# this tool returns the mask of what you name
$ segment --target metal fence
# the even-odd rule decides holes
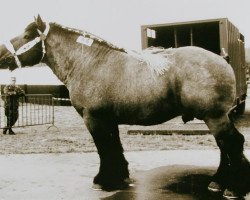
[[[31,95],[25,95],[24,97],[20,97],[19,100],[18,112],[19,114],[18,120],[16,122],[13,126],[14,127],[20,127],[29,126],[40,125],[49,124],[54,125],[54,103],[53,96],[50,94],[33,94]],[[1,129],[7,126],[7,117],[5,116],[6,110],[5,105],[6,95],[0,95],[1,99],[0,100],[0,129]]]

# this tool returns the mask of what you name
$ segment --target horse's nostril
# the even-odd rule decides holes
[[[6,57],[8,58],[5,58],[5,62],[7,63],[11,63],[11,59],[12,60],[10,57]]]

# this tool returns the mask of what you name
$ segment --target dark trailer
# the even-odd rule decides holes
[[[234,25],[226,18],[219,18],[221,19],[204,20],[198,21],[184,22],[161,24],[147,25],[143,25],[141,28],[142,48],[144,49],[151,46],[169,48],[176,48],[184,46],[198,46],[213,52],[219,55],[224,56],[228,55],[229,61],[234,70],[236,78],[236,93],[237,97],[233,109],[239,114],[243,114],[245,109],[245,101],[247,92],[246,71],[244,37]]]

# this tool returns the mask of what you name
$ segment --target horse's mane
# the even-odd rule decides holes
[[[153,71],[159,75],[164,74],[169,68],[169,67],[172,62],[170,58],[171,54],[172,55],[169,51],[169,49],[165,49],[161,47],[150,47],[140,52],[134,51],[129,50],[124,48],[118,47],[111,43],[91,33],[86,31],[68,27],[55,23],[51,23],[54,25],[61,28],[71,32],[79,34],[92,39],[102,44],[104,44],[113,49],[122,52],[126,53],[131,56],[141,61],[141,62],[145,62],[151,71]]]
[[[85,37],[87,37],[93,39],[93,40],[98,42],[102,44],[104,44],[113,49],[116,50],[123,52],[127,52],[126,51],[124,48],[118,47],[111,43],[91,33],[84,30],[81,30],[77,29],[68,27],[55,23],[51,23],[54,25],[61,28],[66,30],[72,32],[82,35]]]

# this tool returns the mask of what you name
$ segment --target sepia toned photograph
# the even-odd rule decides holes
[[[64,0],[60,1],[50,0],[10,0],[1,2],[0,21],[0,200],[176,200],[250,200],[250,71],[250,40],[249,15],[250,2],[246,0],[126,0]]]

